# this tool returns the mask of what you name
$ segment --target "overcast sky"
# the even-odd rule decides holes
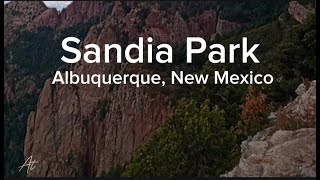
[[[48,7],[52,7],[57,8],[57,10],[61,11],[61,10],[71,3],[73,1],[43,1],[47,6]],[[5,4],[11,1],[4,1]]]

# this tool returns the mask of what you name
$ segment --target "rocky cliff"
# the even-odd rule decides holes
[[[80,2],[76,1],[72,3],[65,9],[60,13],[54,8],[47,8],[43,2],[39,1],[32,1],[28,2],[18,1],[14,1],[9,3],[5,4],[4,11],[4,21],[5,33],[4,46],[6,46],[14,41],[19,33],[26,30],[28,31],[35,32],[40,28],[47,27],[55,29],[56,28],[63,29],[98,18],[103,14],[106,3],[102,2],[96,2],[86,1]]]
[[[48,9],[47,9],[38,16],[35,18],[28,24],[26,29],[29,31],[33,32],[37,30],[39,28],[44,27],[48,27],[54,29],[59,25],[59,18],[58,11],[54,8],[50,8]]]
[[[60,13],[54,8],[47,8],[43,2],[24,2],[14,1],[5,5],[5,24],[5,32],[4,47],[15,41],[21,32],[25,31],[36,32],[42,28],[51,28],[60,31],[81,24],[88,22],[96,25],[90,33],[98,33],[97,36],[101,35],[99,31],[107,30],[109,32],[101,34],[112,39],[117,38],[124,46],[130,42],[136,42],[139,36],[144,37],[152,36],[155,42],[177,43],[185,39],[188,35],[193,36],[201,36],[208,39],[217,33],[222,33],[231,31],[240,27],[240,25],[234,26],[235,23],[226,21],[220,25],[223,20],[218,20],[217,11],[213,8],[207,10],[203,10],[183,18],[181,14],[187,14],[190,9],[183,3],[171,3],[163,8],[159,3],[155,2],[151,3],[135,2],[120,2],[116,1],[110,2],[94,1],[96,2],[86,1],[76,1],[72,3]],[[17,84],[10,74],[10,66],[5,71],[5,86],[4,97],[8,102],[17,100],[14,84]],[[5,61],[5,68],[7,66]]]
[[[262,131],[257,133],[254,137],[242,142],[241,149],[242,155],[238,164],[234,169],[223,176],[232,177],[263,176],[277,176],[291,176],[316,177],[316,130],[315,126],[316,118],[315,108],[310,110],[310,107],[315,107],[316,99],[316,81],[311,82],[310,87],[306,87],[305,84],[301,84],[297,89],[298,97],[278,112],[275,121],[283,121],[280,117],[280,113],[284,113],[287,118],[288,123],[295,125],[297,123],[305,126],[308,128],[301,128],[293,127],[297,130],[287,130],[282,122],[280,127],[278,122],[275,122],[275,125]],[[304,122],[312,122],[307,124]],[[311,113],[311,116],[307,115]]]
[[[242,149],[242,155],[238,165],[230,172],[225,175],[227,177],[270,177],[291,176],[316,177],[316,128],[304,128],[294,131],[288,131],[280,130],[270,134],[270,129],[260,132],[251,139],[243,142],[241,147]]]
[[[309,15],[315,13],[315,10],[312,6],[308,5],[309,6],[304,6],[297,1],[291,1],[289,4],[288,12],[299,22],[302,23],[306,20]]]
[[[5,3],[4,12],[4,47],[5,47],[10,43],[14,41],[16,37],[22,29],[26,27],[31,21],[37,17],[47,9],[47,8],[43,2],[39,1],[32,2],[32,3],[24,1],[16,1],[6,4]]]

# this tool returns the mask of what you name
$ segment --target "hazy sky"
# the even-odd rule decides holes
[[[47,6],[48,7],[53,7],[60,11],[61,10],[71,3],[73,1],[43,1]],[[5,4],[11,1],[4,1]]]

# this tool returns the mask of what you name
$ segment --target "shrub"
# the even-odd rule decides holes
[[[182,101],[179,105],[172,119],[165,125],[156,131],[155,133],[147,143],[138,149],[131,163],[128,164],[123,174],[125,176],[217,176],[225,172],[228,168],[232,168],[238,160],[239,152],[238,146],[236,143],[236,136],[232,132],[225,128],[224,112],[217,107],[210,109],[207,101],[199,107],[195,101]]]
[[[246,96],[246,101],[240,106],[242,109],[241,117],[241,121],[238,124],[238,133],[242,135],[247,136],[253,135],[264,127],[267,123],[267,117],[270,112],[270,108],[268,104],[267,103],[267,96],[260,91],[255,90],[253,86],[248,86],[248,92]]]
[[[124,169],[124,166],[117,164],[119,165],[117,165],[113,167],[107,172],[103,171],[101,174],[101,177],[120,177],[120,176]]]
[[[277,118],[274,126],[274,130],[289,130],[291,131],[303,128],[315,128],[316,126],[316,102],[308,107],[304,110],[305,114],[299,113],[300,114],[295,113],[291,110],[286,110],[282,108],[279,110],[277,114]]]

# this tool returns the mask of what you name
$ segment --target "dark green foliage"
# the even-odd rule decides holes
[[[230,21],[239,22],[243,23],[256,24],[254,25],[265,23],[270,20],[274,18],[277,18],[280,13],[284,11],[289,1],[290,0],[269,0],[265,1],[249,0],[218,0],[218,4],[221,5],[222,9],[221,14],[220,14],[222,19],[226,19]]]
[[[109,102],[107,100],[103,100],[98,111],[99,113],[99,120],[102,121],[103,121],[107,114],[109,109]]]
[[[140,19],[138,26],[138,28],[139,32],[143,32],[145,27],[145,20],[148,16],[150,12],[150,9],[146,8],[143,8],[137,12],[137,15]]]
[[[180,12],[182,18],[186,20],[191,17],[196,16],[200,14],[206,10],[218,10],[218,14],[221,19],[229,20],[230,21],[244,23],[252,25],[263,24],[272,19],[277,18],[280,13],[284,11],[288,4],[290,0],[270,0],[266,1],[250,0],[216,0],[214,1],[162,1],[158,1],[159,6],[162,11],[172,8],[179,7],[182,3],[184,8]]]
[[[222,173],[227,169],[232,167],[237,162],[233,160],[239,155],[239,149],[236,143],[236,138],[233,132],[228,130],[225,123],[224,112],[217,107],[209,108],[209,102],[206,102],[200,106],[194,101],[182,101],[176,110],[175,114],[171,120],[154,134],[147,144],[143,145],[137,152],[132,162],[126,168],[123,176],[217,176]]]
[[[233,84],[226,85],[214,84],[214,79],[213,77],[209,79],[208,84],[193,86],[191,93],[192,97],[200,102],[206,99],[210,99],[211,103],[218,105],[227,112],[227,123],[228,127],[235,126],[240,119],[241,110],[240,105],[244,102],[247,88],[247,85],[231,85]],[[222,36],[218,42],[215,41],[210,43],[220,43],[227,47],[231,44],[241,43],[243,37],[248,37],[249,47],[255,43],[261,44],[255,52],[257,56],[261,63],[268,64],[270,62],[269,58],[261,58],[261,56],[271,50],[271,48],[281,40],[281,30],[277,22],[254,29],[238,34],[231,34],[226,37]],[[231,64],[230,63],[220,64],[213,64],[208,61],[198,73],[207,74],[213,76],[215,71],[223,72],[224,71],[229,71],[229,74],[247,74],[251,69],[252,64],[250,60],[248,64],[241,63],[242,56],[241,51],[237,50],[235,56],[235,63]],[[267,73],[274,72],[274,71],[269,69],[265,69]],[[226,54],[229,54],[228,48],[226,48]],[[229,61],[228,56],[226,58],[227,63]],[[262,66],[259,63],[257,66]],[[257,73],[261,73],[259,70]]]
[[[13,73],[15,75],[19,78],[24,76],[33,75],[39,76],[45,74],[52,74],[59,67],[65,64],[61,59],[62,55],[69,56],[62,48],[61,43],[63,39],[69,36],[75,36],[80,39],[84,39],[86,33],[89,29],[91,27],[89,23],[73,27],[67,30],[63,31],[58,31],[48,28],[43,28],[39,30],[37,34],[30,32],[22,32],[18,39],[8,47],[4,49],[5,55],[5,59],[8,65],[14,65],[15,69]],[[73,46],[77,48],[79,46]]]
[[[261,54],[261,64],[256,64],[252,66],[252,70],[264,73],[272,73],[272,74],[276,80],[271,86],[264,85],[262,86],[271,100],[277,103],[283,102],[285,103],[296,95],[294,91],[298,85],[302,82],[302,79],[316,79],[316,34],[315,17],[311,17],[306,24],[289,23],[278,24],[279,28],[281,28],[281,37],[280,41],[274,44],[270,44],[269,50],[265,53]]]
[[[112,167],[109,172],[105,173],[107,172],[104,172],[100,175],[103,177],[120,177],[124,170],[124,166],[120,165],[115,165],[117,166]]]
[[[5,176],[22,176],[26,173],[25,169],[21,171],[17,168],[22,165],[24,161],[23,160],[24,139],[26,131],[26,123],[30,110],[34,110],[37,100],[37,98],[30,96],[26,96],[22,101],[24,103],[9,104],[5,103],[4,106],[4,128],[4,156]]]
[[[240,43],[243,36],[248,38],[249,47],[256,43],[260,44],[255,53],[261,64],[254,64],[250,63],[246,64],[241,64],[241,52],[236,51],[236,59],[234,64],[216,64],[206,63],[199,72],[213,75],[215,71],[223,71],[227,70],[231,73],[247,73],[251,70],[256,73],[267,74],[269,73],[273,75],[275,80],[272,85],[260,85],[256,87],[260,89],[268,96],[268,99],[276,104],[285,104],[291,99],[295,97],[295,88],[302,82],[302,78],[316,79],[315,69],[316,55],[315,18],[311,17],[307,24],[302,25],[292,21],[292,19],[288,19],[283,22],[276,21],[254,29],[235,35],[220,38],[221,43],[228,47],[229,44]],[[228,112],[227,108],[232,107],[230,110],[243,103],[246,90],[246,85],[215,85],[212,78],[207,85],[194,86],[193,97],[199,100],[210,99],[213,103],[217,104]],[[230,118],[236,116],[240,112],[236,109],[235,113],[230,113]],[[226,61],[228,62],[228,56]],[[229,53],[227,49],[227,54]]]
[[[253,25],[261,24],[271,20],[272,19],[277,18],[280,13],[284,11],[288,4],[289,0],[270,0],[266,1],[248,0],[218,0],[214,1],[187,1],[181,2],[159,1],[158,3],[160,7],[160,10],[165,10],[176,6],[180,3],[184,4],[184,8],[181,12],[181,16],[186,20],[190,17],[198,15],[202,12],[206,10],[213,9],[213,10],[218,9],[218,15],[220,15],[220,18],[223,19],[235,22],[245,23]]]
[[[310,5],[311,7],[315,7],[316,1],[317,0],[298,0],[298,1],[300,4],[305,6]]]
[[[143,8],[137,12],[137,14],[139,18],[144,20],[145,19],[147,18],[150,12],[151,11],[147,8]]]
[[[174,2],[170,1],[159,1],[158,3],[160,7],[160,10],[163,11],[171,7],[172,7],[172,3]]]

